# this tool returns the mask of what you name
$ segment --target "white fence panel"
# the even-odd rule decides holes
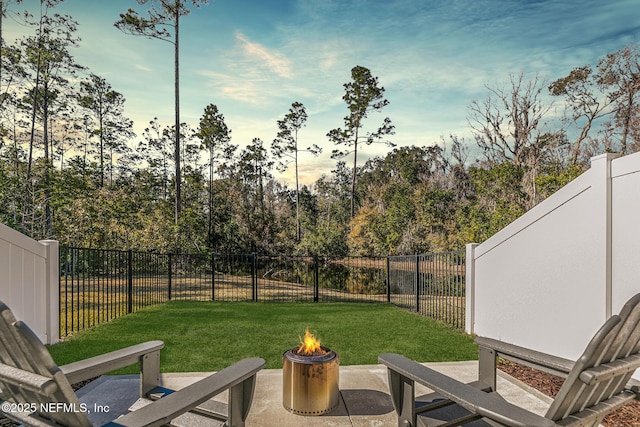
[[[617,313],[630,296],[640,292],[640,160],[639,155],[621,157],[612,163],[612,228],[611,232],[612,240],[612,307],[613,313]]]
[[[467,269],[468,287],[467,300],[468,313],[467,332],[506,341],[570,359],[577,358],[597,329],[612,313],[616,313],[629,297],[640,291],[638,268],[640,257],[640,230],[638,216],[640,209],[640,153],[620,158],[613,154],[594,157],[589,170],[482,244],[468,246]]]
[[[10,307],[17,319],[25,322],[32,328],[42,342],[51,344],[59,341],[59,319],[58,288],[59,280],[58,241],[46,241],[38,242],[0,223],[0,300]]]

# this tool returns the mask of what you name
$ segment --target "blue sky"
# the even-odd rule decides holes
[[[351,68],[357,65],[368,67],[384,87],[389,104],[381,114],[373,114],[366,120],[370,129],[389,115],[397,130],[391,140],[399,146],[432,145],[451,132],[473,144],[467,121],[467,106],[475,99],[484,99],[487,93],[486,85],[497,87],[508,81],[510,73],[524,72],[532,79],[536,74],[550,81],[566,75],[573,67],[596,63],[601,57],[639,39],[640,35],[640,1],[636,0],[446,0],[281,0],[214,0],[181,19],[181,100],[182,120],[196,127],[206,105],[216,103],[232,132],[232,142],[242,147],[258,136],[269,145],[277,133],[277,123],[295,101],[304,103],[309,116],[306,127],[299,133],[301,146],[317,144],[325,148],[322,156],[301,155],[300,168],[302,183],[310,183],[335,167],[326,133],[336,127],[342,127],[347,110],[342,98]],[[53,11],[73,16],[79,23],[80,47],[73,52],[77,61],[105,79],[126,98],[126,114],[135,121],[138,135],[154,116],[164,124],[173,124],[173,53],[171,44],[123,34],[112,25],[121,13],[132,7],[143,14],[148,7],[133,0],[66,0]],[[381,144],[362,148],[359,165],[372,156],[383,154],[390,149]],[[9,18],[4,24],[5,40],[10,42],[24,30]],[[24,0],[23,5],[10,5],[13,10],[36,7],[37,0]],[[291,171],[279,178],[291,182]]]

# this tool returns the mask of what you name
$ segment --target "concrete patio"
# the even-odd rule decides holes
[[[307,417],[291,414],[282,407],[282,369],[266,369],[258,373],[254,398],[250,414],[247,420],[247,426],[263,427],[312,426],[362,426],[377,427],[398,425],[388,391],[386,367],[382,365],[340,366],[340,385],[341,399],[340,406],[331,413],[316,417]],[[134,375],[103,377],[77,392],[82,401],[94,403],[109,407],[108,412],[91,414],[94,422],[98,424],[112,419],[125,411],[137,398],[138,377]],[[499,372],[498,389],[505,399],[539,414],[544,414],[550,403],[549,398],[502,372]],[[465,382],[474,381],[477,377],[477,361],[463,362],[426,363],[427,366]],[[170,388],[179,389],[203,377],[207,373],[171,373],[162,375],[163,385]],[[221,395],[215,399],[225,400],[227,395]],[[427,388],[418,391],[429,392]]]

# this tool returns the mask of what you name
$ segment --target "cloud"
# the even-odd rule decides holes
[[[236,84],[226,85],[221,88],[221,92],[228,97],[242,102],[253,104],[261,104],[264,102],[264,98],[259,98],[254,95],[257,91],[256,85],[252,82],[245,82],[242,84]]]
[[[214,88],[222,95],[228,98],[244,103],[256,105],[263,105],[277,93],[271,93],[265,86],[264,81],[249,74],[241,78],[241,74],[237,75],[233,75],[207,70],[200,70],[196,73],[206,78],[205,87]]]
[[[150,68],[144,65],[140,64],[134,64],[134,68],[141,71],[147,72],[151,72],[154,71]]]
[[[259,43],[252,41],[239,31],[234,34],[237,44],[234,48],[225,51],[221,60],[213,64],[204,64],[196,73],[205,78],[205,86],[214,89],[217,95],[243,103],[263,107],[278,99],[307,94],[307,90],[296,84],[292,70],[292,61],[280,52],[270,49]]]
[[[253,58],[265,65],[272,71],[280,76],[288,79],[292,78],[291,61],[286,56],[275,50],[271,50],[260,44],[249,40],[244,34],[237,32],[234,37],[239,41],[240,41],[244,52],[248,57]]]

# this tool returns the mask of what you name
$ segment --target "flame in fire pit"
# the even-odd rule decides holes
[[[313,334],[309,332],[308,328],[306,328],[304,338],[300,338],[301,344],[297,350],[296,353],[300,355],[312,356],[317,355],[323,355],[328,352],[322,348],[319,340],[317,340]]]

